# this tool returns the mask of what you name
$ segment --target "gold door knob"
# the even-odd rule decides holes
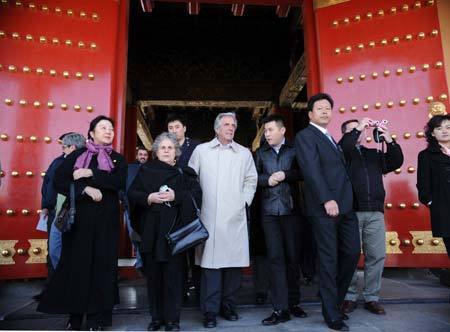
[[[4,257],[6,257],[10,256],[11,253],[10,252],[8,249],[4,249],[1,251],[1,255]]]
[[[440,244],[440,241],[437,239],[433,239],[432,241],[432,245],[435,246],[436,246]]]

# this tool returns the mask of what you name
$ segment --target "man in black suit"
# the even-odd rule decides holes
[[[258,186],[262,188],[262,222],[265,238],[271,283],[270,288],[273,312],[270,316],[262,321],[262,325],[276,325],[290,320],[290,315],[303,318],[308,316],[299,305],[300,298],[299,269],[300,214],[299,199],[299,189],[298,182],[301,176],[296,159],[294,145],[285,138],[286,129],[283,116],[276,114],[268,115],[262,122],[266,141],[256,152],[256,167],[258,174]]]
[[[322,313],[329,328],[341,331],[349,331],[348,326],[342,321],[348,318],[340,309],[357,265],[360,251],[358,221],[353,210],[353,192],[344,157],[341,149],[327,131],[327,127],[331,120],[332,115],[333,99],[327,94],[321,93],[311,97],[308,102],[308,113],[310,120],[309,126],[297,134],[295,140],[296,156],[304,177],[304,190],[306,214],[312,221],[319,260],[319,291],[322,302]]]

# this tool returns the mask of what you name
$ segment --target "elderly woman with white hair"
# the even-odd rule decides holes
[[[166,238],[174,223],[174,231],[195,219],[196,211],[192,201],[192,196],[200,207],[201,203],[201,190],[195,171],[189,167],[180,168],[177,163],[178,158],[181,154],[180,146],[175,135],[165,132],[155,139],[152,149],[153,160],[143,165],[140,169],[128,192],[130,204],[130,214],[132,225],[141,237],[140,251],[144,262],[152,320],[147,329],[153,331],[160,330],[164,324],[166,331],[176,331],[180,329],[179,322],[182,302],[183,282],[183,253],[172,256]]]

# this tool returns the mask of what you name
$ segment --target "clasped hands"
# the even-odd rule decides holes
[[[100,190],[96,188],[90,186],[86,186],[83,192],[87,195],[92,198],[92,200],[96,202],[100,202],[101,201],[103,196]],[[93,176],[93,173],[91,169],[87,168],[79,168],[81,169],[77,169],[73,172],[73,176],[74,180],[77,180],[83,178],[88,178]]]
[[[273,187],[274,186],[278,185],[281,182],[285,180],[285,173],[282,171],[278,171],[274,173],[269,177],[268,182],[269,186]]]
[[[175,192],[171,189],[169,187],[168,191],[160,192],[156,192],[149,194],[148,198],[147,199],[148,205],[150,205],[154,203],[157,204],[161,204],[166,202],[170,202],[175,200]]]

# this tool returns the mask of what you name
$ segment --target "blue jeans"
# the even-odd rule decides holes
[[[56,227],[54,222],[53,221],[50,228],[49,241],[49,254],[53,269],[56,269],[57,265],[58,265],[61,254],[62,246],[62,234]]]
[[[128,211],[125,210],[124,214],[124,218],[127,228],[129,236],[136,254],[136,259],[135,268],[138,269],[143,267],[143,262],[139,249],[139,243],[138,241],[134,241],[132,240],[132,236],[133,232],[135,232],[131,226],[131,222],[129,216]]]

